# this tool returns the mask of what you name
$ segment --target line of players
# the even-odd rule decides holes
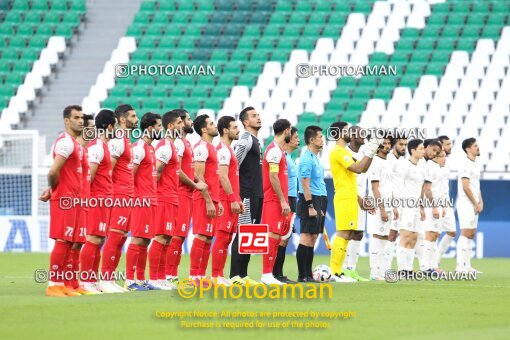
[[[370,268],[370,276],[372,280],[384,280],[385,271],[391,269],[395,251],[398,269],[403,277],[412,277],[415,254],[419,261],[420,270],[428,272],[439,271],[440,260],[457,234],[453,207],[450,202],[449,189],[450,168],[446,158],[451,154],[452,141],[446,136],[425,140],[415,139],[408,141],[404,134],[393,133],[392,138],[384,138],[375,155],[369,155],[366,163],[363,169],[351,169],[355,163],[360,163],[366,154],[364,139],[359,137],[360,128],[356,126],[346,129],[345,124],[339,123],[338,128],[346,130],[341,135],[342,143],[353,158],[345,163],[346,170],[355,172],[359,205],[356,221],[347,227],[339,224],[339,220],[337,215],[337,230],[351,231],[347,236],[337,235],[345,238],[348,244],[345,250],[346,256],[341,273],[337,270],[334,280],[340,282],[369,281],[356,273],[356,266],[359,255],[360,243],[366,227],[367,231],[371,236],[369,246]],[[461,143],[465,154],[459,166],[457,208],[461,233],[457,245],[457,272],[476,271],[471,266],[472,247],[479,216],[483,209],[483,201],[480,189],[480,171],[475,159],[479,154],[479,148],[475,138],[468,138]],[[419,203],[423,204],[414,206],[408,204],[396,205],[400,202]],[[447,233],[437,245],[441,231]],[[400,233],[399,245],[395,246],[395,241]],[[365,202],[362,197],[373,198]],[[371,202],[377,202],[378,206],[372,206]],[[423,206],[424,202],[429,202],[429,206]],[[409,158],[405,157],[407,148]]]
[[[49,188],[41,194],[41,200],[50,202],[50,237],[56,241],[50,257],[50,279],[46,294],[52,296],[71,296],[143,290],[175,289],[183,242],[188,232],[192,218],[194,238],[190,253],[190,276],[195,284],[207,285],[209,281],[204,279],[211,251],[212,255],[212,277],[216,284],[256,282],[247,277],[234,276],[231,281],[224,278],[223,270],[232,236],[236,231],[239,215],[248,212],[250,222],[258,222],[257,217],[252,220],[250,209],[254,208],[247,199],[240,196],[239,168],[236,155],[231,148],[232,141],[239,138],[239,129],[234,118],[227,116],[219,118],[218,126],[206,115],[200,115],[192,122],[186,110],[172,110],[162,116],[148,112],[141,117],[139,124],[143,135],[131,146],[128,138],[129,132],[139,125],[135,110],[130,105],[121,105],[114,111],[103,109],[94,117],[83,114],[79,105],[64,108],[65,131],[57,139],[52,150],[54,161],[48,175]],[[266,284],[284,284],[273,277],[273,269],[279,249],[281,236],[289,232],[292,217],[288,201],[288,184],[287,165],[282,146],[290,141],[291,127],[289,120],[281,119],[273,124],[274,140],[267,149],[261,167],[263,196],[261,216],[262,222],[269,224],[269,252],[263,256],[263,273],[261,281]],[[62,198],[113,198],[119,201],[141,200],[150,202],[149,206],[140,204],[109,207],[80,205],[62,207]],[[114,275],[129,230],[132,238],[126,252],[126,280],[124,288],[115,283]],[[251,122],[259,131],[261,118],[253,108],[246,108],[241,114],[243,124]],[[88,141],[83,135],[84,127],[90,128],[94,126],[98,132],[94,140]],[[201,139],[193,149],[185,134],[193,133],[193,127]],[[124,132],[124,138],[111,138],[117,126]],[[219,133],[221,142],[215,147],[211,142]],[[147,258],[149,263],[149,281],[145,276]],[[100,262],[103,281],[97,282]],[[244,158],[251,152],[251,147],[245,150]],[[69,273],[80,273],[79,277],[65,274]],[[213,236],[215,241],[211,249]]]

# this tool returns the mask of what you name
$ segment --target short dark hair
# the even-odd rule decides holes
[[[96,128],[101,129],[105,129],[110,125],[115,125],[116,121],[115,117],[115,113],[111,110],[107,109],[102,109],[97,114],[95,118],[95,124]]]
[[[239,115],[239,119],[242,123],[244,127],[244,122],[247,118],[248,111],[256,110],[254,108],[254,107],[249,106],[242,109],[242,110]]]
[[[442,144],[440,143],[438,139],[426,139],[424,142],[424,147],[433,146],[437,146],[441,148],[442,148]]]
[[[194,129],[199,136],[202,136],[202,128],[205,128],[207,125],[206,121],[209,117],[210,118],[207,114],[201,114],[203,115],[199,115],[194,119],[193,124]]]
[[[177,112],[180,117],[184,120],[186,118],[186,114],[190,114],[189,113],[187,110],[179,108],[172,110],[173,111]]]
[[[298,132],[298,129],[296,127],[292,126],[291,128],[291,132],[290,134],[291,136]]]
[[[336,122],[332,123],[329,129],[330,130],[334,130],[338,129],[339,131],[337,138],[334,140],[338,140],[340,138],[341,132],[347,125],[348,127],[348,123],[346,122],[338,121],[340,122]],[[330,135],[332,136],[328,136],[328,138],[335,138],[335,134]]]
[[[305,144],[310,144],[312,138],[316,137],[318,133],[318,132],[323,131],[321,127],[314,125],[312,125],[305,128],[304,136]]]
[[[230,125],[231,122],[235,122],[235,118],[231,116],[222,116],[218,121],[217,126],[220,136],[223,136],[224,134],[224,129],[229,129]]]
[[[115,110],[115,116],[118,120],[121,116],[125,116],[128,111],[134,110],[134,109],[131,105],[127,104],[122,104],[118,106],[117,107]]]
[[[166,129],[168,128],[168,124],[173,124],[177,119],[180,116],[178,112],[175,111],[177,110],[172,110],[163,114],[162,119],[162,124],[164,129]]]
[[[273,124],[273,131],[275,136],[278,135],[282,134],[285,130],[290,128],[291,126],[291,122],[286,119],[277,119]]]
[[[83,115],[84,123],[84,127],[87,127],[88,126],[88,122],[90,121],[94,121],[94,116],[91,114],[85,114]]]
[[[466,149],[471,147],[475,142],[476,144],[476,139],[472,137],[473,138],[468,138],[463,141],[462,144],[462,149],[467,153]]]
[[[152,112],[147,112],[141,117],[140,124],[140,128],[142,132],[146,130],[151,126],[157,125],[156,124],[158,119],[162,119],[160,115]]]
[[[409,141],[407,147],[408,147],[408,151],[411,156],[412,154],[411,150],[416,150],[419,145],[422,144],[423,144],[423,140],[419,139],[413,139]]]
[[[65,107],[63,111],[63,118],[70,118],[72,110],[82,111],[82,107],[79,105],[70,105],[66,107]]]
[[[445,135],[440,135],[442,136],[437,137],[437,141],[438,139],[440,143],[443,144],[445,140],[450,140],[450,138],[449,137]]]

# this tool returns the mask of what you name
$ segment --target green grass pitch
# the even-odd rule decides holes
[[[487,339],[507,339],[510,332],[510,259],[492,259],[474,260],[473,265],[485,273],[478,276],[478,281],[456,282],[400,282],[396,283],[374,282],[334,285],[332,299],[314,300],[284,299],[278,300],[235,300],[213,299],[210,295],[203,299],[184,300],[174,291],[143,292],[59,299],[46,297],[44,293],[46,285],[34,283],[34,270],[47,267],[49,254],[23,253],[0,253],[0,335],[2,339],[63,338],[81,339],[106,338],[112,339],[147,338],[174,338],[181,335],[183,339],[217,339],[237,337],[241,339],[262,339],[286,336],[297,339],[312,338],[402,338]],[[217,329],[182,329],[178,320],[158,319],[155,315],[156,311],[195,311],[207,311],[346,311],[355,311],[357,316],[345,320],[339,319],[330,321],[330,329]],[[284,272],[292,278],[296,278],[295,256],[287,256]],[[250,274],[258,280],[261,267],[261,256],[255,256],[250,263]],[[368,276],[368,259],[362,258],[359,265],[360,274]],[[181,265],[181,276],[188,270],[188,257],[184,256]],[[328,263],[328,256],[316,256],[315,264]],[[452,271],[454,264],[453,260],[444,260],[444,267]],[[239,319],[235,321],[250,321],[253,319]]]

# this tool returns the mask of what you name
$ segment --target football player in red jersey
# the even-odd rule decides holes
[[[162,123],[165,130],[165,138],[158,142],[155,149],[158,181],[157,194],[158,192],[158,201],[157,214],[155,220],[155,235],[148,253],[149,257],[149,271],[150,279],[149,284],[165,290],[177,289],[176,285],[166,281],[165,273],[166,259],[166,255],[171,237],[172,230],[176,225],[175,220],[178,213],[179,206],[178,195],[180,169],[178,156],[174,144],[175,137],[181,133],[183,123],[177,111],[169,111],[164,114],[162,118]]]
[[[50,200],[50,237],[56,241],[50,256],[50,267],[49,284],[46,290],[46,295],[58,297],[77,296],[81,294],[64,286],[64,271],[71,255],[71,249],[75,231],[79,232],[77,219],[78,207],[72,207],[73,198],[80,198],[82,175],[82,163],[83,153],[82,148],[76,139],[81,133],[83,129],[83,115],[81,106],[73,105],[66,107],[63,112],[63,118],[66,130],[58,136],[52,151],[54,161],[48,173],[48,181],[50,189],[43,192],[39,198],[43,201]]]
[[[228,116],[223,116],[218,121],[218,129],[220,136],[220,142],[216,147],[220,173],[220,200],[224,208],[224,212],[222,216],[217,219],[215,235],[215,241],[212,247],[212,278],[215,283],[223,285],[230,286],[231,284],[229,280],[225,279],[223,271],[228,253],[228,247],[237,228],[239,214],[245,210],[240,195],[239,172],[237,159],[234,152],[231,147],[232,141],[239,139],[239,129],[235,118]]]
[[[150,112],[146,112],[142,117],[140,121],[140,128],[142,132],[142,137],[133,146],[133,164],[135,199],[140,201],[141,204],[135,204],[132,210],[130,227],[132,238],[126,254],[126,275],[125,288],[131,291],[136,290],[144,291],[149,290],[160,290],[160,288],[150,285],[145,279],[145,271],[147,259],[147,249],[154,234],[155,230],[154,217],[156,216],[157,200],[157,177],[155,151],[151,144],[153,140],[161,138],[162,123],[161,122],[161,115]],[[134,280],[135,270],[138,282]],[[146,201],[150,201],[150,206],[146,206]]]
[[[195,179],[194,166],[193,150],[190,142],[186,138],[186,134],[193,134],[193,123],[188,112],[183,109],[175,109],[183,122],[182,136],[175,139],[174,143],[179,160],[180,166],[178,195],[179,207],[179,212],[176,216],[176,226],[172,228],[171,239],[167,254],[165,274],[168,281],[174,284],[178,282],[178,267],[180,262],[183,242],[188,234],[193,210],[193,192],[196,190],[201,191],[206,189],[207,185],[202,181]]]
[[[204,279],[209,258],[212,239],[215,231],[215,226],[217,218],[223,214],[223,207],[219,199],[219,169],[216,151],[212,143],[213,138],[218,135],[218,130],[213,120],[206,115],[198,115],[194,121],[194,129],[200,135],[201,139],[194,147],[195,173],[195,177],[207,183],[208,189],[201,192],[195,191],[193,197],[194,202],[193,207],[193,232],[195,236],[190,252],[190,276],[196,285],[200,284],[200,280]],[[209,287],[208,281],[205,281],[201,285]]]
[[[289,225],[287,219],[290,213],[290,207],[288,201],[288,173],[286,159],[283,148],[284,144],[290,142],[291,132],[291,123],[286,119],[278,119],[273,125],[273,130],[275,135],[274,140],[267,148],[264,156],[263,165],[263,179],[264,197],[262,213],[262,223],[269,225],[269,248],[268,253],[263,255],[263,273],[260,281],[265,284],[272,284],[281,285],[286,284],[274,278],[272,273],[277,254],[281,236],[286,233],[284,226]]]
[[[90,198],[99,199],[103,199],[112,198],[113,194],[112,172],[110,154],[108,147],[108,142],[113,133],[115,127],[116,121],[113,110],[102,109],[95,117],[95,122],[97,133],[96,138],[88,144],[88,158],[90,170]],[[98,204],[89,207],[87,219],[87,231],[86,242],[81,251],[80,256],[81,287],[86,290],[93,293],[105,292],[110,293],[106,286],[103,290],[98,284],[97,278],[101,254],[101,247],[107,233],[107,227],[110,217],[110,208],[102,204],[100,200],[97,200]]]
[[[113,191],[114,198],[121,201],[126,200],[133,199],[134,195],[134,183],[132,153],[132,148],[129,137],[133,130],[137,128],[139,120],[133,106],[126,104],[121,104],[114,110],[118,125],[116,132],[116,138],[112,138],[108,143],[111,159],[112,169]],[[117,268],[127,236],[129,228],[132,208],[130,205],[112,206],[110,217],[108,232],[108,236],[103,248],[102,263],[101,271],[106,279],[105,281],[109,281],[108,285],[119,292],[125,292],[126,290],[115,282],[113,274]]]

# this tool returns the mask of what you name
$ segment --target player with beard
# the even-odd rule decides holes
[[[239,224],[260,224],[263,204],[262,158],[263,154],[260,142],[257,136],[261,126],[260,114],[252,107],[246,107],[240,112],[239,119],[243,125],[245,131],[241,136],[235,148],[236,157],[239,165],[240,179],[240,193],[245,209],[244,213],[240,214],[239,219]],[[250,254],[239,254],[238,249],[239,236],[236,232],[231,248],[231,260],[230,273],[231,283],[236,284],[243,284],[248,283],[252,285],[259,283],[248,276],[248,266],[250,259]]]
[[[195,146],[193,150],[195,173],[195,178],[199,179],[207,184],[207,189],[200,192],[196,190],[193,195],[193,232],[195,236],[190,252],[190,278],[195,286],[201,285],[205,287],[209,287],[209,281],[204,280],[209,260],[212,240],[214,235],[218,217],[221,217],[223,213],[223,207],[219,195],[219,169],[217,153],[212,143],[213,138],[218,135],[218,130],[213,120],[207,115],[200,115],[195,118],[194,125],[195,131],[200,135],[201,139]]]
[[[117,138],[111,139],[108,144],[111,158],[113,187],[113,194],[115,199],[124,200],[134,198],[134,184],[132,154],[132,147],[129,138],[130,133],[138,126],[138,118],[136,112],[132,106],[128,104],[121,104],[115,110],[115,116],[117,120],[118,126],[116,133]],[[101,270],[106,279],[101,285],[109,285],[111,289],[115,289],[119,292],[123,292],[128,291],[116,283],[112,274],[117,269],[122,253],[122,249],[127,239],[127,235],[130,227],[131,215],[132,208],[129,206],[116,206],[111,209],[111,214],[109,223],[108,236],[103,249]]]
[[[132,208],[130,228],[132,238],[126,254],[126,275],[125,288],[131,291],[161,290],[159,288],[152,285],[147,282],[145,278],[145,273],[147,258],[147,249],[154,234],[155,230],[154,216],[156,216],[157,204],[157,176],[155,152],[151,144],[156,139],[160,139],[162,135],[161,130],[162,128],[161,115],[150,112],[146,112],[142,117],[140,121],[140,128],[142,132],[142,137],[133,146],[134,197],[142,203]],[[150,201],[150,206],[146,206],[146,201]],[[135,270],[138,281],[134,281],[135,275]]]
[[[439,266],[442,257],[446,252],[457,235],[456,230],[456,223],[453,208],[450,204],[443,208],[447,211],[441,225],[441,231],[446,233],[439,242],[438,251],[437,266]],[[450,158],[452,146],[452,142],[448,136],[443,135],[438,137],[438,139],[441,143],[446,156],[444,159],[444,165],[441,167],[442,171],[442,179],[443,183],[441,187],[443,191],[443,197],[446,202],[450,202]]]
[[[178,202],[179,200],[179,212],[176,216],[176,227],[172,229],[171,235],[171,239],[167,253],[165,272],[166,279],[172,284],[178,283],[178,267],[181,259],[182,245],[189,231],[193,208],[193,194],[195,190],[200,192],[206,189],[207,185],[202,181],[195,179],[193,151],[192,147],[186,136],[193,133],[193,123],[188,112],[183,109],[174,109],[179,115],[183,123],[182,136],[175,139],[174,144],[178,158],[180,170],[179,175]]]

